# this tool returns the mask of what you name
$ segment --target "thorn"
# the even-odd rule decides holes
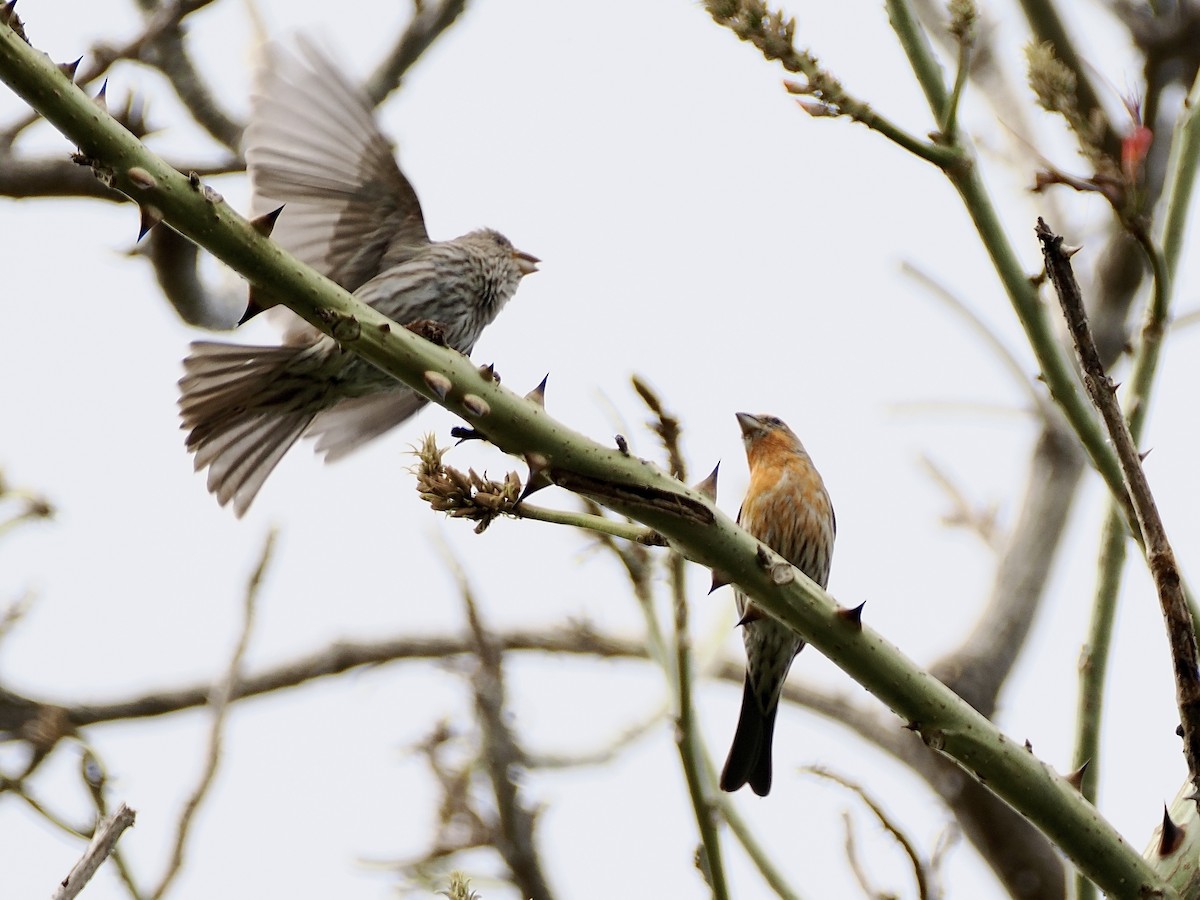
[[[1061,247],[1061,251],[1065,259],[1070,259],[1081,250],[1083,249],[1082,245],[1070,246],[1064,244]]]
[[[857,606],[852,608],[839,608],[836,612],[837,616],[858,631],[862,631],[862,613],[865,606],[865,601]]]
[[[730,579],[722,573],[714,569],[712,572],[712,583],[708,592],[710,595],[718,589],[731,583]]]
[[[719,461],[710,474],[702,481],[695,485],[694,489],[711,501],[715,502],[717,498],[717,486],[719,466]]]
[[[1165,857],[1170,855],[1178,849],[1183,840],[1185,829],[1175,824],[1170,817],[1168,809],[1164,803],[1164,808],[1158,852],[1160,857]]]
[[[638,543],[648,546],[665,547],[670,545],[667,539],[657,532],[648,530],[636,539]]]
[[[255,231],[264,236],[270,236],[273,231],[277,220],[284,208],[282,205],[273,210],[250,220],[250,224]]]
[[[1027,738],[1024,743],[1024,747],[1028,752],[1033,753],[1033,745]]]
[[[1090,759],[1084,762],[1078,769],[1064,776],[1065,780],[1070,784],[1078,791],[1082,792],[1082,787],[1084,778],[1090,763]]]
[[[490,406],[483,398],[473,394],[466,394],[462,399],[462,406],[471,414],[480,418],[485,417],[491,413]]]
[[[816,99],[798,97],[795,101],[800,108],[810,116],[815,118],[832,117],[836,117],[838,113],[835,108],[824,102]]]
[[[476,429],[467,427],[457,426],[451,428],[450,435],[458,439],[456,446],[464,442],[472,440],[486,440],[484,433]]]
[[[501,383],[500,375],[495,371],[494,364],[490,363],[479,368],[479,375],[493,383],[497,384]]]
[[[615,437],[615,441],[617,448],[622,455],[629,456],[629,447],[626,439],[622,434],[617,434]]]
[[[922,740],[927,746],[936,751],[944,750],[945,744],[945,733],[939,729],[935,728],[926,728],[920,723],[914,723],[914,727],[910,729],[918,732]],[[975,772],[976,777],[982,785],[987,783],[979,772]]]
[[[15,13],[16,0],[10,0],[0,8],[0,24],[9,24],[14,17]]]
[[[449,378],[441,373],[433,370],[428,370],[423,373],[423,378],[426,384],[433,393],[441,400],[445,400],[452,388],[452,384]]]
[[[383,333],[390,333],[391,329],[391,324],[385,321],[378,324],[379,330]]]
[[[199,175],[194,171],[190,171],[188,175],[189,185],[193,190],[200,190],[202,182]]]
[[[764,545],[759,544],[756,553],[756,561],[761,568],[768,570],[774,565],[770,553]]]
[[[245,311],[237,324],[239,326],[243,325],[256,316],[277,304],[265,290],[251,285],[248,295],[248,303]]]
[[[107,112],[107,101],[106,97],[107,81],[106,77],[97,95],[93,99],[93,101],[97,107],[106,112]],[[10,5],[15,5],[15,0]]]
[[[1139,452],[1139,461],[1144,462],[1148,456],[1152,453],[1153,449],[1154,448],[1150,448],[1142,452]]]
[[[158,186],[157,180],[144,168],[135,166],[127,170],[126,175],[134,186],[142,190],[147,190]]]
[[[533,402],[541,407],[545,408],[545,391],[548,379],[548,372],[538,385],[531,391],[525,395],[525,399]]]
[[[1184,732],[1183,725],[1181,724],[1177,726],[1175,731],[1176,735],[1182,738],[1184,736]]]
[[[764,613],[751,603],[748,602],[741,616],[736,624],[736,627],[742,627],[755,621],[761,620],[765,618]]]
[[[59,71],[73,83],[78,68],[81,62],[82,56],[71,62],[66,62],[58,65]]]
[[[549,460],[542,454],[536,452],[526,453],[525,457],[529,470],[525,486],[518,499],[518,503],[522,501],[535,492],[553,483],[545,472],[549,466]]]
[[[156,207],[149,204],[140,206],[140,220],[139,231],[137,240],[139,241],[154,227],[162,221],[163,217],[163,213]]]

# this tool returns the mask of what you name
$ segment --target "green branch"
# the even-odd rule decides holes
[[[1080,654],[1075,744],[1073,763],[1077,772],[1086,766],[1086,771],[1080,785],[1080,793],[1091,803],[1096,804],[1101,763],[1101,731],[1104,696],[1113,628],[1122,572],[1126,559],[1127,533],[1120,513],[1110,501],[1103,525],[1096,592],[1086,642]],[[1081,873],[1076,874],[1076,900],[1095,900],[1096,886]]]
[[[1022,267],[995,210],[975,164],[946,168],[945,173],[958,192],[1000,279],[1040,365],[1044,382],[1114,497],[1122,503],[1130,533],[1140,540],[1140,533],[1128,502],[1120,465],[1093,410],[1078,390],[1078,381],[1054,333],[1036,288]],[[889,17],[935,117],[945,110],[948,96],[934,52],[907,0],[886,0]],[[959,147],[960,151],[967,155],[967,147]]]
[[[719,570],[897,713],[932,750],[948,755],[1036,825],[1103,889],[1120,896],[1172,891],[1097,811],[1066,781],[903,654],[879,634],[843,614],[831,596],[739,528],[704,496],[645,462],[595,442],[551,418],[542,407],[495,383],[462,355],[419,339],[292,258],[201,185],[170,169],[64,77],[46,56],[27,45],[7,24],[0,24],[0,77],[79,147],[116,189],[159,211],[164,220],[255,284],[267,285],[301,316],[383,370],[462,417],[506,452],[536,457],[551,479],[661,533],[674,549],[698,564]]]
[[[1167,273],[1172,280],[1178,267],[1200,154],[1200,74],[1198,74],[1175,128],[1167,181],[1165,186],[1166,208],[1163,226],[1162,247]]]

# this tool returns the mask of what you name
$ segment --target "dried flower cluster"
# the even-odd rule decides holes
[[[502,481],[493,481],[469,468],[466,473],[443,464],[444,448],[439,448],[433,435],[426,435],[423,444],[414,451],[419,461],[416,471],[418,494],[436,511],[444,512],[452,517],[469,519],[478,523],[474,531],[481,534],[499,515],[511,515],[520,497],[523,485],[520,476],[511,470]]]

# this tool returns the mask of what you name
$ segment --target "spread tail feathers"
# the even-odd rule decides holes
[[[186,443],[195,456],[195,469],[209,468],[207,486],[223,507],[232,500],[237,516],[244,514],[269,474],[327,403],[323,397],[328,387],[309,377],[295,365],[308,348],[292,346],[256,347],[197,341],[184,363],[186,375],[180,381],[180,405],[183,427],[190,430]]]
[[[765,796],[769,793],[772,780],[772,744],[777,704],[767,711],[762,711],[747,677],[744,687],[742,706],[732,745],[720,778],[720,789],[732,793],[748,783],[756,795]]]

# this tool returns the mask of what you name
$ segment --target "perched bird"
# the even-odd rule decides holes
[[[245,149],[255,215],[284,205],[271,236],[285,249],[400,324],[440,335],[448,346],[468,355],[481,333],[514,294],[522,277],[536,270],[537,258],[517,250],[496,230],[478,230],[452,240],[435,242],[428,237],[418,199],[374,121],[371,101],[311,44],[300,39],[294,51],[270,44],[253,95]],[[208,489],[242,515],[285,452],[303,435],[316,437],[316,451],[332,461],[409,418],[427,401],[291,314],[281,346],[248,346],[196,341],[184,363],[179,406],[197,471],[208,466]]]
[[[836,530],[835,514],[821,477],[798,437],[778,417],[737,413],[751,472],[749,486],[738,516],[739,525],[790,562],[823,588],[827,585]],[[745,594],[737,590],[735,594],[747,659],[742,706],[733,742],[719,784],[723,791],[735,791],[747,783],[758,796],[768,795],[772,779],[772,742],[775,720],[782,687],[794,657],[805,643],[794,631],[755,607]]]

